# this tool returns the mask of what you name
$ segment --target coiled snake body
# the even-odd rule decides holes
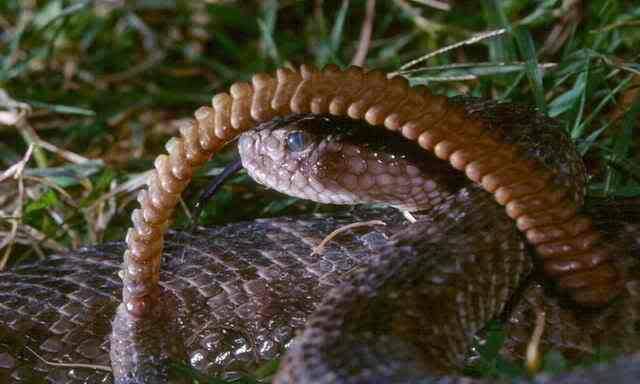
[[[596,345],[601,330],[619,324],[613,344],[627,352],[638,351],[637,218],[634,204],[621,205],[628,218],[594,221],[579,211],[583,196],[583,169],[567,139],[545,119],[526,108],[503,104],[461,101],[451,103],[422,89],[409,88],[404,79],[387,79],[380,73],[351,68],[343,72],[332,66],[322,71],[303,66],[300,71],[282,70],[274,77],[259,74],[249,83],[234,84],[230,93],[214,96],[213,108],[204,107],[197,111],[195,120],[181,128],[182,137],[168,144],[169,156],[159,156],[148,188],[138,196],[143,209],[133,212],[134,229],[128,233],[124,270],[124,303],[117,311],[111,342],[111,362],[118,383],[159,382],[166,379],[166,359],[189,357],[191,364],[206,371],[217,370],[234,353],[252,361],[275,355],[291,335],[291,327],[301,325],[328,287],[347,279],[327,294],[285,359],[277,382],[435,382],[433,376],[461,366],[474,333],[504,308],[530,268],[527,244],[521,239],[520,230],[542,260],[546,273],[557,277],[558,285],[584,306],[598,306],[619,296],[610,306],[587,315],[580,309],[554,306],[549,322],[572,319],[565,329],[584,327]],[[354,120],[366,120],[372,130],[387,127],[431,152],[429,170],[438,162],[462,171],[477,187],[456,176],[450,184],[441,170],[419,182],[431,193],[413,201],[408,208],[428,209],[427,215],[406,230],[391,229],[396,234],[363,262],[366,266],[341,279],[340,275],[360,262],[295,260],[287,257],[288,248],[278,254],[236,259],[236,268],[203,271],[208,251],[222,240],[211,234],[206,247],[194,247],[195,259],[185,258],[183,266],[167,266],[164,278],[159,278],[163,233],[180,192],[185,188],[194,169],[240,132],[279,116],[310,113],[317,116],[346,116]],[[10,300],[1,307],[2,345],[25,345],[35,340],[40,351],[57,353],[75,342],[80,350],[104,358],[105,339],[97,337],[88,346],[74,324],[109,316],[115,306],[99,287],[116,290],[119,282],[113,275],[103,280],[81,270],[66,279],[68,287],[80,279],[81,293],[63,293],[73,301],[46,313],[39,321],[25,321],[25,313],[37,312],[38,294],[24,304],[24,297],[36,284],[47,290],[50,281],[35,273],[25,273],[37,281],[21,286],[15,273],[2,274]],[[637,352],[607,367],[594,368],[588,374],[557,378],[557,382],[605,377],[635,382],[639,377]],[[0,364],[10,367],[6,377],[29,376],[19,369],[27,352],[0,352]],[[514,328],[523,326],[526,310],[515,302]],[[346,188],[360,181],[352,178],[337,183],[344,197]],[[313,267],[290,272],[282,270],[295,263]],[[361,253],[368,253],[365,238],[356,240]],[[212,256],[219,265],[233,262],[227,257]],[[327,265],[334,265],[336,274],[323,273]],[[328,167],[316,167],[320,174],[332,174]],[[569,349],[592,348],[567,342]],[[533,302],[534,293],[527,291],[524,297]],[[481,188],[493,194],[498,206]],[[388,178],[380,177],[380,185],[387,185]],[[78,302],[90,310],[78,310]],[[293,325],[280,323],[288,317]],[[183,268],[179,276],[170,272]]]

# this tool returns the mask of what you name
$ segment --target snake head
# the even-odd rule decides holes
[[[442,161],[421,150],[404,138],[348,118],[324,115],[297,114],[265,123],[241,136],[239,140],[239,150],[243,165],[251,177],[261,184],[286,194],[322,203],[343,204],[380,203],[411,211],[428,209],[436,205],[445,197],[459,189],[463,181],[461,175],[445,171]]]

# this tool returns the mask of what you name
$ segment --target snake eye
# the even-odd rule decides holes
[[[308,144],[305,139],[306,134],[302,131],[293,131],[287,135],[286,141],[288,149],[294,152],[298,152],[303,150]]]

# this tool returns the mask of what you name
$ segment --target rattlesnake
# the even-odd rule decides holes
[[[178,277],[159,286],[163,237],[171,212],[196,167],[240,133],[278,116],[310,113],[320,116],[342,116],[367,122],[371,129],[389,129],[433,153],[432,158],[461,171],[473,182],[443,196],[442,209],[434,209],[423,219],[434,224],[428,229],[415,225],[403,231],[394,226],[394,237],[366,260],[366,266],[351,273],[325,298],[302,337],[285,360],[279,382],[383,382],[403,380],[433,382],[424,370],[436,372],[459,363],[461,346],[468,346],[472,334],[505,306],[505,301],[525,276],[527,247],[517,231],[522,232],[544,262],[544,271],[557,277],[558,285],[583,306],[600,306],[622,293],[604,312],[603,319],[631,311],[627,330],[637,330],[637,280],[619,278],[633,251],[635,217],[621,225],[616,246],[603,241],[602,229],[580,210],[583,193],[583,169],[563,133],[546,126],[553,123],[528,109],[507,104],[455,101],[432,95],[423,87],[410,88],[403,78],[387,79],[382,73],[353,67],[343,71],[331,65],[322,71],[304,65],[298,70],[280,69],[275,76],[256,75],[250,83],[238,83],[213,99],[213,107],[201,107],[193,119],[181,127],[181,138],[168,143],[169,156],[159,156],[148,188],[138,195],[143,209],[134,211],[125,254],[123,303],[117,311],[111,342],[111,360],[118,383],[157,382],[166,379],[167,359],[190,357],[191,364],[207,371],[215,368],[205,356],[219,345],[220,336],[213,337],[194,351],[192,347],[201,334],[194,325],[218,324],[222,334],[248,328],[240,333],[255,346],[286,343],[292,332],[277,338],[275,328],[261,338],[245,323],[226,323],[225,314],[249,318],[263,316],[260,328],[278,313],[257,310],[255,300],[290,309],[290,303],[283,299],[270,299],[260,295],[278,285],[272,271],[256,275],[259,265],[252,272],[257,284],[239,272],[234,284],[225,281],[209,282],[196,270],[207,268],[186,258],[188,273],[183,281]],[[400,297],[424,311],[430,289],[440,268],[457,277],[449,282],[460,289],[462,297],[446,289],[437,299],[463,328],[449,333],[431,327],[413,310],[400,309],[392,299]],[[43,339],[29,335],[29,325],[16,342],[5,329],[18,329],[28,311],[34,311],[40,301],[16,307],[23,292],[1,308],[3,339],[14,340],[7,345],[24,344],[20,340]],[[506,283],[464,272],[469,268],[487,268],[471,253],[462,252],[484,237],[493,260],[486,265],[508,271]],[[601,371],[612,378],[626,375],[633,382],[638,379],[637,352],[607,368],[598,368],[587,375],[595,381]],[[64,346],[74,342],[84,346],[82,337],[67,335],[94,313],[85,311],[76,321],[54,323]],[[62,315],[78,316],[78,304],[86,298],[90,310],[97,295],[91,284],[82,283],[82,293],[72,297],[74,304],[60,307]],[[320,297],[308,294],[309,300],[292,320],[299,326]],[[321,278],[313,285],[322,292],[342,280],[316,271]],[[0,354],[16,377],[17,359],[25,356],[25,351]],[[87,349],[104,360],[104,340],[99,338]],[[487,299],[473,286],[479,281],[500,295]],[[427,334],[441,337],[407,346],[410,336]],[[283,285],[292,291],[297,287],[281,268],[276,268]],[[370,304],[369,300],[393,308],[400,320]],[[14,272],[3,276],[12,279],[8,291],[21,292]],[[119,282],[112,274],[103,284],[113,292]],[[345,352],[358,351],[353,363],[346,363]],[[507,207],[505,213],[480,188],[492,193],[496,202]],[[452,297],[468,304],[458,307],[448,306]],[[280,267],[288,264],[274,256],[268,261]],[[435,348],[448,358],[428,358]],[[113,300],[109,300],[103,318],[113,310]],[[516,258],[510,262],[499,257],[503,252]],[[634,350],[637,341],[630,336],[628,349]],[[220,241],[214,233],[206,241],[213,244]],[[445,340],[451,348],[442,349],[437,340]],[[258,350],[276,352],[280,347],[266,347]],[[51,323],[43,315],[44,333]],[[416,291],[405,290],[413,284],[423,288]],[[553,144],[545,151],[536,143]],[[103,278],[81,273],[82,279]],[[225,243],[226,250],[233,252],[234,246]],[[362,254],[368,250],[359,239]],[[83,251],[94,254],[100,247]],[[215,257],[219,263],[232,261]],[[41,268],[31,263],[24,268]],[[436,255],[422,258],[424,252]]]

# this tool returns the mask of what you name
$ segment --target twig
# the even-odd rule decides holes
[[[59,156],[72,163],[79,164],[85,163],[90,161],[90,159],[77,154],[73,152],[68,151],[58,147],[37,137],[36,138],[36,144],[40,146],[40,147],[58,155]]]
[[[417,221],[417,220],[413,214],[411,212],[407,211],[402,211],[402,214],[406,220],[410,223],[416,223]]]
[[[327,243],[341,233],[350,229],[358,227],[380,225],[386,225],[386,223],[380,220],[372,220],[368,221],[362,222],[357,222],[345,225],[340,227],[333,231],[322,240],[317,246],[312,249],[311,255],[318,255],[322,254]]]
[[[446,2],[438,0],[411,0],[417,3],[423,4],[430,7],[440,10],[445,11],[450,11],[451,9],[451,5]]]
[[[19,57],[19,48],[22,37],[34,17],[34,10],[36,7],[35,1],[26,1],[22,6],[22,11],[19,16],[17,24],[9,41],[11,41],[9,48],[9,54],[5,58],[1,70],[6,73],[9,69],[15,65]]]
[[[28,124],[27,117],[31,114],[32,110],[30,105],[26,103],[14,100],[8,93],[1,89],[0,90],[0,106],[1,106],[9,110],[9,112],[4,114],[4,118],[9,118],[11,125],[16,127],[17,130],[28,145],[37,144],[39,139],[34,129]],[[47,167],[47,160],[45,154],[39,146],[37,146],[32,150],[34,151],[33,155],[38,167]],[[11,113],[14,116],[10,118]]]
[[[404,0],[394,0],[395,4],[411,17],[416,26],[431,35],[435,34],[438,31],[449,27],[439,23],[433,21],[426,18],[422,16],[418,10],[413,7]]]
[[[89,205],[88,209],[94,209],[96,205],[121,193],[128,192],[132,192],[144,186],[150,175],[151,175],[152,171],[146,171],[131,178],[127,181],[113,188],[108,192],[104,194],[99,197]]]
[[[47,178],[43,177],[29,176],[24,176],[24,179],[33,181],[33,182],[46,185],[48,187],[58,192],[61,196],[65,203],[75,208],[79,208],[78,204],[70,194],[58,185]]]
[[[370,45],[375,15],[376,0],[367,0],[365,15],[360,34],[359,42],[357,51],[352,60],[352,65],[362,66],[364,64]]]
[[[48,365],[60,367],[77,368],[86,368],[95,370],[99,370],[108,372],[112,372],[111,367],[107,366],[94,364],[72,363],[58,363],[49,361],[45,359],[28,346],[25,346],[25,348],[35,355],[39,359]]]
[[[576,26],[579,25],[583,17],[583,5],[581,0],[564,0],[561,7],[558,11],[560,20],[554,24],[553,28],[547,37],[542,47],[539,52],[541,54],[553,55],[558,52],[570,37],[572,34]]]
[[[421,72],[426,72],[448,70],[456,70],[465,69],[472,70],[480,68],[484,68],[503,67],[501,68],[519,67],[523,68],[527,63],[520,61],[514,61],[512,62],[477,62],[455,63],[450,64],[426,67],[422,67],[413,69],[399,71],[395,73],[402,75],[415,74]],[[544,70],[547,69],[557,67],[559,63],[553,62],[546,62],[542,63],[538,63],[540,69]]]
[[[44,257],[44,253],[40,249],[40,245],[44,246],[44,248],[52,250],[59,253],[64,253],[69,251],[69,248],[57,242],[51,237],[41,232],[37,229],[26,224],[22,223],[20,227],[20,231],[16,234],[14,241],[16,243],[33,247],[36,253],[40,256]],[[0,219],[19,223],[22,218],[12,215],[3,215],[1,210],[0,213]],[[6,232],[2,232],[3,236]]]
[[[539,348],[542,335],[544,330],[545,324],[546,313],[543,309],[536,307],[536,318],[534,330],[526,350],[526,364],[528,372],[531,374],[537,373],[540,368],[541,362],[541,356]]]
[[[93,220],[93,225],[91,225],[91,231],[90,233],[95,242],[99,242],[101,239],[109,223],[117,213],[117,203],[114,196],[110,198],[103,200],[101,204],[92,205],[90,209],[85,210],[84,214],[87,221]],[[115,189],[118,185],[116,180],[112,180],[110,184],[110,190]]]
[[[107,84],[115,83],[119,83],[130,79],[148,71],[162,61],[166,57],[165,53],[161,51],[152,52],[149,57],[140,63],[133,66],[129,69],[125,71],[107,75],[97,79],[95,81],[105,88]]]
[[[588,33],[593,34],[598,34],[609,31],[610,30],[622,27],[639,27],[640,25],[640,20],[630,20],[626,21],[622,21],[613,23],[601,28],[592,30],[593,31],[588,31]]]
[[[497,75],[524,71],[525,64],[520,62],[506,63],[501,62],[493,63],[470,63],[450,64],[439,66],[426,67],[403,71],[394,73],[404,76],[421,72],[444,71],[460,71],[465,70],[472,73],[457,75],[451,75],[447,76],[439,75],[429,76],[417,75],[411,78],[414,84],[419,84],[431,82],[464,81],[471,81],[476,80],[483,76],[493,76]],[[539,63],[538,67],[542,70],[558,67],[556,63]],[[499,71],[481,73],[480,69],[490,67],[503,68]]]
[[[11,253],[16,239],[17,231],[19,225],[21,220],[21,216],[17,216],[22,212],[20,212],[21,204],[18,204],[20,207],[16,207],[12,216],[16,216],[19,218],[11,221],[11,228],[8,235],[4,239],[0,245],[0,249],[7,247],[0,261],[0,271],[4,270],[8,261],[9,257]],[[18,182],[21,194],[23,193],[23,186],[21,180]]]
[[[141,62],[124,71],[104,76],[95,81],[105,88],[107,84],[123,82],[148,71],[164,60],[166,54],[162,48],[158,44],[157,39],[151,28],[149,28],[134,12],[129,12],[126,16],[126,20],[130,26],[141,34],[144,48],[149,54],[147,58]]]
[[[16,163],[0,174],[0,182],[12,177],[17,180],[23,172],[26,164],[30,159],[34,148],[34,144],[31,144],[22,159]]]
[[[12,177],[18,180],[18,192],[19,190],[16,206],[11,216],[19,218],[17,220],[13,220],[11,224],[11,229],[9,233],[0,244],[0,249],[7,247],[0,261],[0,270],[4,270],[5,267],[13,248],[18,228],[20,224],[22,216],[22,212],[24,192],[24,185],[22,177],[25,166],[31,157],[35,146],[31,144],[23,158],[0,175],[0,182],[10,177]]]

